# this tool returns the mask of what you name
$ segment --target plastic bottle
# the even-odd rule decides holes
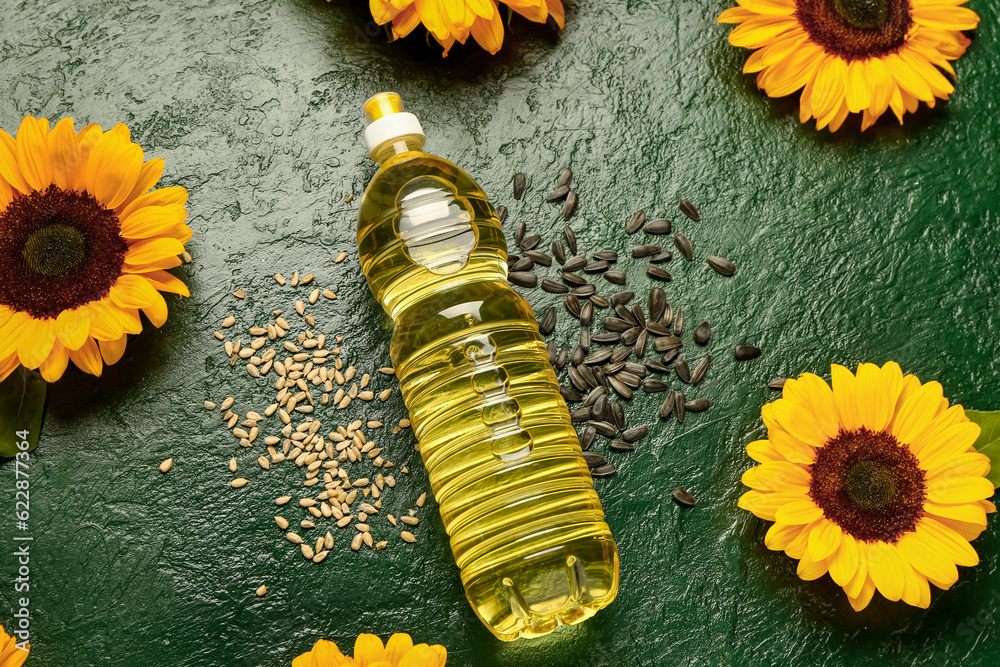
[[[359,209],[358,240],[360,259],[371,290],[395,322],[390,354],[468,598],[479,617],[499,639],[542,636],[561,625],[583,621],[614,600],[618,584],[618,554],[540,334],[530,305],[507,285],[506,242],[495,211],[484,192],[464,171],[446,159],[421,151],[426,137],[415,115],[405,112],[396,93],[379,93],[366,102],[366,146],[380,168],[366,190]]]

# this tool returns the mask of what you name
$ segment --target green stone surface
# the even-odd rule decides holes
[[[5,7],[0,23],[0,126],[13,133],[25,113],[111,125],[124,120],[148,155],[167,160],[162,184],[188,187],[193,262],[174,271],[191,285],[192,299],[169,297],[170,321],[130,341],[125,358],[97,380],[73,371],[51,389],[41,444],[32,456],[31,666],[283,666],[324,637],[349,650],[357,633],[407,631],[418,641],[447,645],[450,665],[502,666],[607,665],[969,665],[993,663],[998,655],[998,534],[994,525],[974,544],[983,561],[923,610],[878,600],[858,614],[830,579],[800,582],[792,560],[763,546],[766,523],[737,508],[746,443],[763,435],[759,406],[777,396],[765,386],[774,377],[893,359],[924,380],[939,379],[952,400],[977,409],[1000,408],[998,164],[998,20],[989,2],[970,3],[985,18],[968,53],[958,64],[958,90],[949,103],[859,134],[856,120],[835,136],[797,123],[795,102],[768,100],[740,70],[748,52],[731,47],[714,19],[729,1],[621,0],[570,3],[563,34],[515,18],[498,57],[458,46],[446,60],[419,35],[392,45],[371,25],[366,3],[313,0],[21,1]],[[360,142],[362,102],[383,88],[397,90],[428,131],[428,148],[464,166],[509,213],[550,244],[561,230],[560,208],[541,201],[565,165],[574,168],[581,204],[572,224],[584,250],[627,250],[643,236],[625,237],[624,222],[635,208],[670,218],[694,243],[696,261],[673,260],[667,298],[685,309],[688,333],[704,318],[713,322],[711,378],[688,394],[709,397],[714,407],[679,424],[657,419],[660,396],[639,396],[626,407],[629,421],[653,428],[633,454],[608,453],[620,473],[596,482],[622,555],[618,601],[590,621],[536,641],[502,644],[489,635],[467,605],[434,502],[422,511],[416,546],[392,539],[387,551],[351,553],[344,532],[325,564],[309,565],[273,526],[274,498],[296,488],[302,473],[285,464],[265,474],[253,462],[263,446],[244,451],[201,402],[236,395],[239,414],[269,403],[269,385],[230,367],[212,333],[227,314],[236,313],[242,332],[308,292],[276,287],[272,273],[312,272],[341,298],[316,304],[317,330],[345,335],[344,354],[366,372],[388,362],[389,321],[366,290],[352,240],[360,194],[374,170]],[[399,514],[427,485],[411,432],[377,436],[397,465],[411,466],[385,504]],[[0,517],[0,621],[10,627],[13,517]],[[361,418],[393,423],[405,414],[397,391],[388,402],[329,415],[333,424]],[[707,254],[725,255],[739,266],[734,278],[722,278],[704,263]],[[628,286],[643,294],[651,285],[641,260],[621,260],[634,274]],[[735,343],[757,344],[765,353],[750,363],[731,360]],[[226,463],[234,454],[251,484],[233,491]],[[574,340],[578,329],[561,306],[555,340]],[[679,484],[693,491],[699,505],[682,510],[669,494]],[[520,169],[530,180],[521,202],[510,198],[511,174]],[[703,221],[693,224],[676,210],[682,196],[699,205]],[[10,459],[0,463],[0,489],[11,498],[14,470]],[[561,299],[538,290],[524,293],[538,312]],[[175,468],[162,476],[155,466],[172,455]],[[688,341],[689,359],[703,353]]]

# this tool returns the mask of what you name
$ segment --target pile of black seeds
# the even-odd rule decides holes
[[[684,353],[685,308],[670,305],[662,288],[653,286],[643,299],[624,289],[630,275],[617,267],[618,253],[609,249],[581,254],[571,226],[564,224],[562,237],[551,241],[551,256],[538,249],[543,240],[539,234],[530,234],[523,219],[514,225],[514,250],[508,256],[509,282],[526,289],[539,286],[548,293],[564,294],[565,310],[580,323],[579,336],[572,350],[549,339],[547,347],[549,359],[561,380],[560,391],[570,408],[571,419],[584,427],[578,434],[584,455],[594,477],[612,476],[618,468],[592,449],[597,435],[605,437],[612,452],[632,452],[649,431],[647,426],[628,423],[622,401],[631,400],[636,392],[666,394],[659,411],[661,419],[673,417],[682,424],[689,413],[708,411],[712,403],[704,397],[689,398],[683,389],[673,389],[666,380],[671,372],[686,386],[696,388],[708,377],[713,355],[700,351],[711,342],[712,326],[706,319],[690,331],[699,358],[689,361]],[[663,282],[673,281],[672,275],[660,265],[673,261],[673,252],[665,249],[656,237],[671,235],[673,224],[668,218],[648,218],[640,209],[625,223],[625,232],[632,236],[641,230],[648,238],[632,248],[632,258],[647,258],[646,275]],[[580,196],[572,189],[573,173],[568,167],[561,172],[555,189],[544,197],[547,204],[563,202],[563,221],[569,221],[576,213]],[[537,326],[544,337],[553,334],[561,309],[553,305],[542,314]],[[672,237],[674,247],[686,261],[694,261],[695,249],[687,235],[679,232]],[[707,256],[707,265],[723,276],[733,276],[737,267],[724,257]],[[756,358],[762,351],[748,345],[737,345],[733,357],[740,361]],[[527,185],[527,177],[519,171],[513,178],[514,199],[521,200]],[[696,207],[685,198],[678,207],[693,223],[701,220]],[[538,278],[539,267],[551,267],[554,276]],[[509,213],[505,206],[496,207],[502,224]],[[614,292],[606,297],[598,293],[599,288]]]

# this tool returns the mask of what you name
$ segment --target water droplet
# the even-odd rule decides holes
[[[253,93],[249,91],[244,91],[242,94],[243,99],[248,101],[252,99],[253,97]]]
[[[282,136],[284,132],[282,128],[280,127],[274,127],[271,132],[274,137],[278,137]]]

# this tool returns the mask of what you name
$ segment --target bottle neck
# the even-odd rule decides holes
[[[414,134],[408,134],[384,143],[379,146],[372,152],[371,157],[375,161],[381,166],[388,160],[402,153],[414,151],[419,151],[423,148],[425,141],[425,136]]]

